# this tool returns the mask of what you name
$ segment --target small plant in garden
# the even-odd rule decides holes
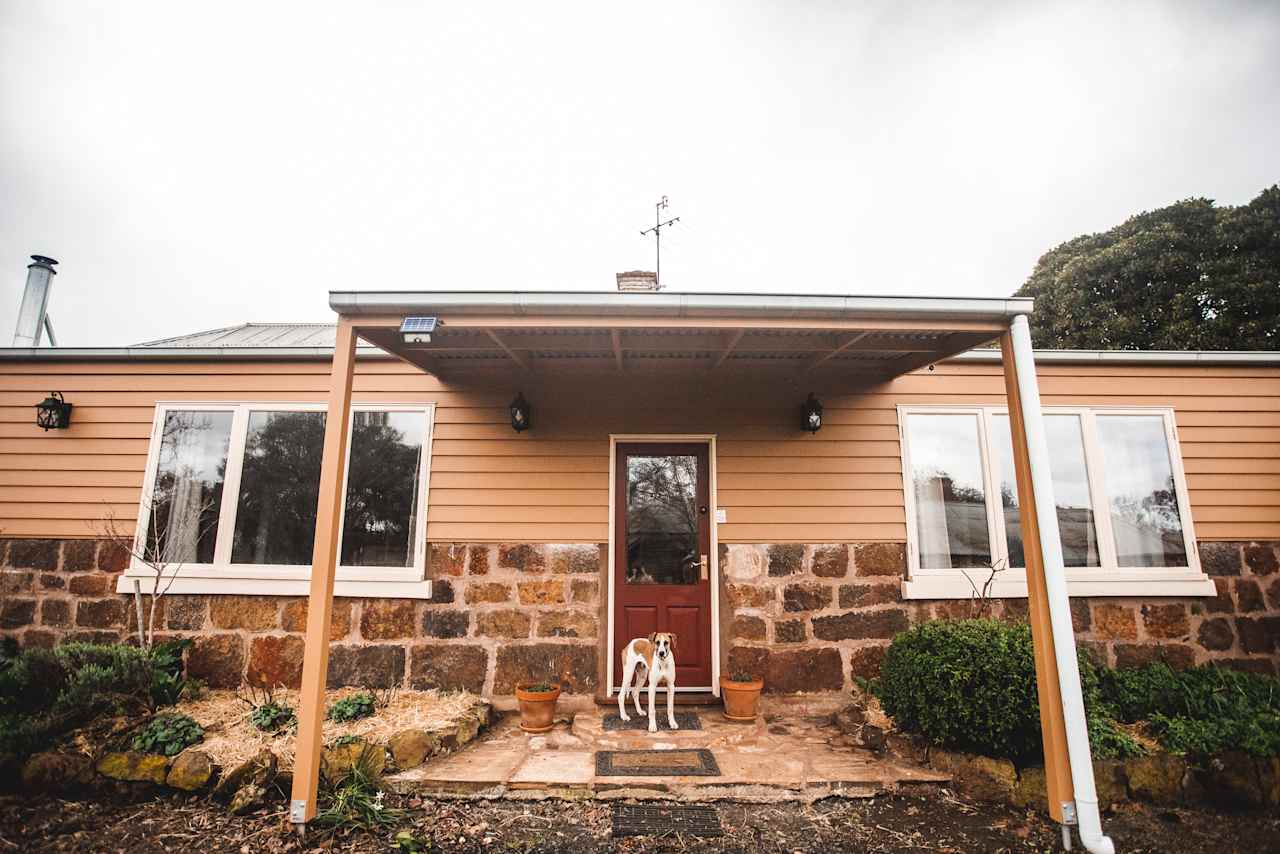
[[[250,707],[249,722],[260,731],[270,733],[277,733],[284,730],[296,730],[297,720],[295,710],[282,699],[276,697],[275,689],[250,686],[250,696],[238,695],[239,699]]]
[[[156,716],[132,737],[132,750],[153,754],[168,756],[175,756],[184,749],[203,740],[204,732],[202,728],[194,719],[182,714],[162,714]]]
[[[378,709],[386,709],[392,705],[399,693],[399,686],[392,685],[382,689],[373,689],[373,693],[375,705]]]
[[[757,677],[747,670],[739,669],[730,672],[729,677],[729,681],[737,683],[751,683],[755,681]]]
[[[183,700],[197,697],[203,689],[203,683],[196,679],[189,679],[184,676],[183,652],[195,645],[191,639],[178,639],[154,644],[149,651],[154,671],[151,695],[156,706],[172,706]]]
[[[375,712],[376,706],[374,697],[365,691],[336,700],[329,708],[327,717],[334,722],[346,722],[372,716]]]
[[[338,779],[325,781],[320,793],[319,810],[314,820],[317,825],[333,827],[373,830],[397,824],[404,818],[404,812],[384,805],[384,793],[378,788],[373,751],[379,749],[371,746],[358,757],[349,770]]]

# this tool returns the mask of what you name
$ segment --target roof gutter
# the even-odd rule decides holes
[[[1032,298],[975,298],[693,293],[536,292],[330,291],[330,308],[345,316],[425,313],[530,316],[635,316],[705,318],[845,319],[883,317],[917,320],[1006,320],[1033,312]]]

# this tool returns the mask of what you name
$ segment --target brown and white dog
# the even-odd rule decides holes
[[[626,711],[626,694],[631,690],[637,714],[643,717],[647,714],[640,704],[640,691],[646,677],[648,681],[648,731],[657,732],[656,716],[654,710],[655,694],[658,683],[665,680],[667,684],[667,715],[670,729],[678,729],[674,714],[674,695],[676,679],[676,665],[675,661],[676,637],[675,633],[652,633],[646,638],[635,638],[627,644],[622,653],[624,676],[619,694],[619,716],[624,721],[630,720]]]

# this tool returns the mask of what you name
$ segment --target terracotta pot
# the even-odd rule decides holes
[[[763,679],[758,679],[748,682],[737,682],[721,676],[721,692],[724,705],[724,714],[727,719],[735,721],[753,721],[758,713],[758,700],[763,687]]]
[[[557,684],[551,691],[532,691],[521,685],[517,685],[516,692],[521,717],[520,728],[526,732],[535,733],[543,733],[551,730],[554,725],[556,703],[562,689]]]

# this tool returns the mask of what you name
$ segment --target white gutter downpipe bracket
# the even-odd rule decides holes
[[[1058,520],[1050,472],[1050,463],[1028,322],[1025,315],[1018,315],[1011,322],[1010,329],[1029,458],[1034,503],[1039,523],[1048,604],[1062,699],[1069,762],[1073,784],[1079,834],[1086,849],[1093,854],[1115,854],[1113,841],[1102,833],[1074,635],[1071,618]]]

